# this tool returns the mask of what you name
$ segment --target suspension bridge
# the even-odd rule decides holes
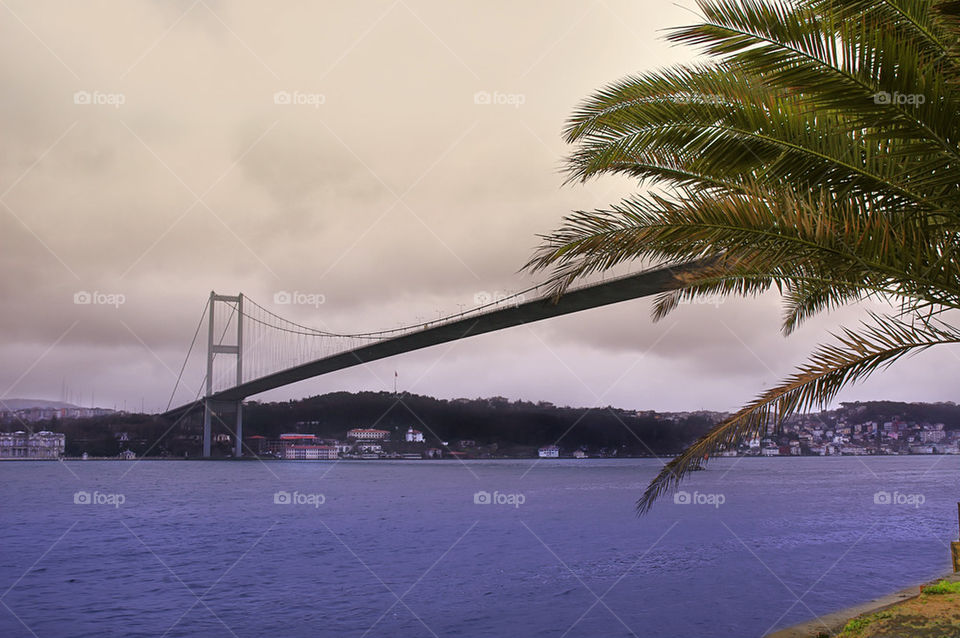
[[[162,417],[179,421],[203,410],[203,457],[211,455],[211,425],[214,418],[225,424],[224,416],[232,414],[234,419],[233,436],[235,456],[242,457],[243,400],[251,396],[304,380],[407,352],[555,317],[674,290],[683,286],[689,274],[702,270],[709,262],[703,260],[667,267],[661,267],[574,288],[555,299],[544,284],[438,319],[386,330],[354,333],[340,333],[303,325],[284,318],[243,294],[223,295],[211,292],[199,322],[169,403]],[[171,408],[185,369],[206,321],[207,330],[206,373],[193,401]]]

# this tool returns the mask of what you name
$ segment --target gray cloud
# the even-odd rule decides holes
[[[164,407],[208,291],[245,293],[294,320],[344,331],[390,327],[470,306],[477,291],[517,291],[534,280],[518,272],[538,240],[570,210],[600,207],[629,193],[634,185],[620,178],[561,188],[562,124],[578,101],[597,88],[628,73],[689,59],[689,51],[663,44],[659,30],[691,20],[688,11],[665,3],[614,1],[591,7],[564,0],[545,12],[535,4],[418,2],[326,3],[275,6],[251,2],[125,2],[99,7],[9,2],[17,18],[0,23],[0,136],[0,243],[0,394],[58,399],[64,382],[87,402],[92,392],[103,405]],[[685,308],[653,325],[644,300],[407,355],[270,393],[275,399],[337,389],[389,389],[395,369],[408,389],[449,397],[497,394],[566,403],[677,409],[685,407],[731,408],[787,372],[838,321],[857,321],[860,311],[846,311],[815,322],[787,340],[780,335],[777,299],[765,298]],[[903,373],[862,388],[873,396],[949,399],[953,390],[938,369],[956,363],[951,352],[905,364]],[[322,307],[269,306],[279,289],[324,294]],[[120,307],[73,304],[77,291],[124,295]],[[275,93],[286,92],[304,103],[276,104]],[[194,388],[203,374],[194,365],[186,373]],[[492,104],[476,104],[477,92],[490,94]],[[92,103],[75,103],[78,90]]]

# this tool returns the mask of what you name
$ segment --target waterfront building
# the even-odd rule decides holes
[[[550,445],[542,447],[538,450],[538,454],[539,458],[559,458],[559,450],[558,446],[554,445]]]
[[[390,431],[371,428],[356,428],[348,431],[347,436],[348,439],[362,440],[377,440],[382,441],[388,439]]]
[[[266,446],[267,440],[265,437],[258,435],[247,437],[246,444],[248,451],[257,456],[264,454],[267,450]]]
[[[324,445],[300,445],[294,444],[286,447],[284,451],[284,458],[288,460],[335,460],[339,458],[336,447]]]
[[[371,454],[378,455],[383,453],[383,449],[381,444],[372,442],[358,442],[354,447],[354,451],[365,455],[369,455]]]
[[[422,432],[411,427],[409,427],[406,433],[405,438],[406,442],[422,443],[426,441]]]
[[[863,447],[858,445],[847,444],[842,446],[841,451],[841,455],[854,455],[858,456],[867,454],[867,449]]]
[[[57,459],[64,455],[65,441],[65,435],[61,433],[56,433],[44,431],[28,434],[24,430],[11,433],[0,433],[0,458],[45,459]]]

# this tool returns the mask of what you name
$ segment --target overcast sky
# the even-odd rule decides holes
[[[177,1],[53,2],[5,0],[0,11],[0,126],[3,142],[0,154],[0,397],[61,398],[64,385],[78,403],[157,410],[165,406],[208,293],[244,294],[293,320],[343,331],[392,327],[471,306],[477,293],[520,290],[534,280],[518,272],[538,242],[570,210],[602,207],[632,192],[634,183],[610,177],[585,185],[563,186],[561,129],[579,99],[627,74],[692,60],[694,52],[664,43],[663,29],[695,20],[691,11],[662,1],[447,2],[299,2]],[[289,398],[336,390],[392,390],[395,370],[401,389],[448,398],[499,395],[571,405],[612,405],[643,409],[733,409],[785,375],[833,328],[858,321],[863,309],[848,309],[814,320],[788,339],[781,336],[779,299],[773,296],[681,308],[659,324],[650,320],[650,302],[639,300],[433,348],[298,384],[256,398]],[[958,354],[945,350],[921,355],[843,394],[843,399],[953,400]],[[273,296],[284,290],[323,296],[323,305],[276,305]],[[176,403],[190,400],[203,374],[201,359],[193,358]],[[107,303],[76,304],[75,295],[84,291]]]

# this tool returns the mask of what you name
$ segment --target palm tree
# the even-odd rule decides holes
[[[544,240],[527,266],[530,270],[552,269],[553,292],[560,296],[576,279],[630,261],[699,264],[655,300],[654,319],[662,318],[683,300],[718,294],[756,295],[775,286],[784,297],[784,333],[816,313],[869,298],[895,300],[892,313],[837,332],[836,342],[819,347],[805,365],[716,426],[663,468],[636,504],[641,514],[707,455],[778,428],[789,414],[827,405],[843,387],[911,353],[937,345],[960,342],[960,323],[950,323],[960,300],[960,0],[699,0],[703,23],[672,30],[668,39],[701,47],[711,62],[670,68],[624,79],[598,91],[575,111],[565,135],[577,147],[568,160],[569,180],[583,181],[608,172],[637,178],[646,189],[605,210],[574,212]]]

